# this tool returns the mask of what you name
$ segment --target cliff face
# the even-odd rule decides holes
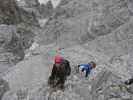
[[[32,30],[32,27],[38,27],[38,22],[36,18],[35,19],[35,15],[29,12],[28,12],[21,8],[19,8],[15,0],[5,0],[7,1],[0,0],[0,26],[1,48],[1,52],[5,52],[5,53],[7,57],[4,57],[3,62],[11,63],[13,59],[13,63],[15,63],[23,59],[24,57],[24,53],[25,49],[27,49],[31,44],[33,39],[34,33]],[[13,54],[15,58],[9,57]],[[10,54],[12,54],[11,55],[7,55]]]
[[[132,16],[132,10],[130,4],[133,1],[119,1],[121,0],[113,1],[103,1],[105,0],[96,1],[98,0],[92,1],[83,0],[81,3],[79,0],[73,0],[69,1],[65,0],[62,0],[62,1],[59,6],[55,9],[52,16],[47,23],[47,24],[42,35],[43,35],[45,43],[49,41],[49,42],[58,41],[58,40],[69,44],[68,41],[71,41],[72,43],[72,40],[77,43],[84,43],[88,41],[93,40],[99,36],[106,35],[110,33],[111,33],[122,25],[128,22]],[[55,37],[59,37],[58,39]],[[47,37],[48,35],[48,39]]]
[[[27,12],[24,10],[18,7],[18,6],[15,0],[7,0],[5,1],[1,0],[0,3],[1,3],[0,8],[1,8],[0,11],[1,12],[0,19],[0,23],[3,24],[8,24],[6,25],[15,24],[13,25],[18,24],[24,22],[24,23],[31,24],[35,24],[36,20],[34,16],[33,14],[32,16],[32,13]]]
[[[0,14],[1,12],[0,19],[0,23],[3,24],[15,24],[19,22],[20,22],[20,15],[18,9],[19,11],[19,9],[16,4],[15,0],[8,0],[6,1],[0,0]]]
[[[21,62],[17,64],[10,71],[6,73],[2,74],[2,76],[9,84],[11,90],[7,92],[4,96],[2,100],[8,100],[12,97],[12,100],[23,100],[25,99],[38,100],[81,100],[132,100],[133,87],[132,85],[128,87],[123,84],[125,80],[132,76],[133,72],[132,64],[133,58],[132,52],[133,48],[133,5],[133,1],[131,0],[74,0],[62,0],[58,6],[55,9],[50,1],[45,4],[41,4],[38,0],[20,0],[17,4],[12,0],[7,0],[2,2],[2,7],[5,10],[0,9],[1,13],[0,18],[0,44],[2,53],[1,53],[0,57],[5,61],[17,63],[21,60]],[[71,76],[67,79],[65,86],[66,88],[64,92],[60,91],[54,92],[50,95],[50,90],[47,84],[48,75],[50,75],[53,58],[49,53],[52,50],[54,50],[59,47],[64,47],[64,57],[68,59],[71,62],[72,72]],[[82,63],[87,63],[92,60],[97,63],[97,68],[90,75],[88,79],[86,79],[75,72],[75,65]],[[29,52],[29,57],[25,58],[25,50]],[[29,47],[33,47],[35,49],[28,50]],[[11,9],[5,6],[3,6],[8,4]],[[35,48],[34,44],[39,45]]]
[[[11,9],[5,8],[4,7],[8,1],[1,2],[3,10],[1,9],[2,14],[1,15],[1,23],[10,24],[14,24],[25,23],[20,25],[20,27],[26,24],[28,27],[28,25],[37,26],[37,21],[40,22],[40,27],[42,23],[42,29],[38,31],[36,31],[36,33],[40,33],[38,36],[43,44],[45,44],[56,43],[56,44],[64,47],[67,46],[74,44],[83,44],[93,40],[100,36],[106,35],[111,33],[111,34],[120,27],[124,25],[129,22],[132,17],[132,1],[120,1],[122,0],[114,1],[103,1],[105,0],[96,1],[98,0],[92,1],[83,0],[82,2],[74,0],[69,1],[65,0],[62,0],[57,8],[54,9],[51,2],[49,0],[46,5],[42,4],[40,4],[37,0],[29,1],[22,0],[18,2],[19,6],[15,5],[17,3],[14,1],[9,1],[13,4],[9,5]],[[30,28],[28,28],[28,30],[33,30]],[[4,12],[4,10],[7,10],[7,11]],[[121,9],[118,8],[120,7]],[[45,26],[43,25],[46,24]]]
[[[24,59],[25,54],[25,50],[29,48],[33,42],[34,40],[35,33],[34,29],[37,28],[38,28],[39,25],[37,19],[36,19],[34,14],[30,12],[28,12],[23,9],[19,7],[18,6],[16,1],[14,0],[0,0],[0,73],[7,71],[11,66],[13,66]],[[3,95],[10,89],[9,86],[8,82],[2,79],[0,81],[0,99],[2,100]],[[1,79],[2,77],[1,73],[0,75]]]

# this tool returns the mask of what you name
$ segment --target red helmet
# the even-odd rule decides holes
[[[60,64],[62,63],[63,59],[64,58],[58,55],[56,55],[54,60],[56,65],[57,63]]]

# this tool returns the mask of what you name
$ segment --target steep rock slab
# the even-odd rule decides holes
[[[19,63],[10,71],[3,76],[4,79],[8,81],[11,88],[11,90],[16,90],[22,87],[26,87],[31,88],[36,86],[45,81],[47,81],[49,69],[47,65],[44,63],[45,61],[46,60],[41,58],[43,57],[39,56],[35,56],[37,57],[30,58],[30,59],[26,61],[26,60]]]

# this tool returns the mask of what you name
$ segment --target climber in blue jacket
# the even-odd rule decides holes
[[[92,69],[96,68],[96,63],[92,61],[90,63],[86,64],[82,64],[78,65],[78,71],[84,72],[85,71],[86,72],[85,77],[89,77],[88,76],[90,73]]]

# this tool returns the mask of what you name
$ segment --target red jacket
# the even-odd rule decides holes
[[[63,57],[62,57],[58,55],[56,55],[54,59],[54,63],[57,64],[61,64],[63,60]]]

